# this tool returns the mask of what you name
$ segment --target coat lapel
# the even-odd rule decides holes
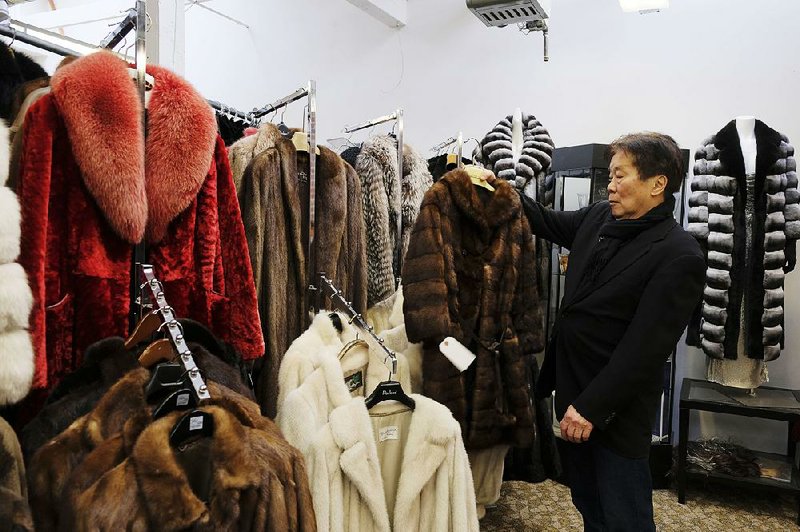
[[[334,440],[342,451],[340,458],[340,466],[343,474],[355,487],[370,513],[375,524],[379,526],[378,530],[388,532],[390,528],[380,465],[368,412],[363,399],[357,398],[331,412],[330,426]]]
[[[460,431],[460,427],[447,409],[430,399],[421,395],[411,394],[416,406],[412,416],[408,438],[405,447],[400,479],[395,504],[394,523],[402,523],[405,516],[412,515],[412,506],[419,497],[422,491],[447,457],[449,447],[453,440],[453,435]]]

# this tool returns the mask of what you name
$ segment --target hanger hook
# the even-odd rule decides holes
[[[284,120],[285,114],[288,107],[288,105],[286,105],[285,107],[284,105],[281,115],[281,123],[285,123]]]

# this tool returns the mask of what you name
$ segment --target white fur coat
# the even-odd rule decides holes
[[[379,430],[381,439],[401,439],[402,450],[399,465],[399,477],[390,514],[385,490],[390,487],[384,485],[378,447],[385,442],[377,442],[370,414],[362,398],[355,398],[331,412],[331,420],[320,432],[312,444],[306,460],[319,532],[389,532],[393,530],[408,532],[470,532],[479,530],[471,470],[461,436],[460,426],[446,407],[426,397],[413,394],[417,406],[412,413],[408,427],[386,427],[394,430],[391,436]]]
[[[5,186],[8,179],[10,152],[8,130],[4,123],[0,120],[0,406],[16,403],[26,396],[31,386],[34,368],[34,359],[31,341],[27,330],[29,317],[33,302],[25,271],[16,261],[20,252],[20,205],[14,192]]]
[[[382,356],[363,342],[356,342],[357,330],[347,323],[347,318],[340,314],[343,332],[336,330],[329,316],[330,312],[322,311],[316,316],[308,330],[292,344],[283,359],[279,374],[278,408],[276,422],[289,443],[304,452],[321,427],[328,423],[331,411],[349,401],[353,396],[344,378],[361,372],[357,378],[364,388],[353,388],[353,394],[369,396],[378,384],[388,378],[388,368],[383,362]],[[398,354],[398,369],[396,378],[406,390],[411,390],[408,365],[402,354]],[[345,346],[351,347],[342,355]]]

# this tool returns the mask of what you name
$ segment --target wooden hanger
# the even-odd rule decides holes
[[[138,358],[138,361],[141,367],[150,368],[161,362],[167,362],[173,359],[177,354],[174,347],[169,339],[159,339],[149,345],[145,349]]]
[[[154,311],[147,314],[137,325],[133,332],[125,341],[124,345],[125,349],[129,350],[133,348],[137,345],[147,340],[158,330],[162,323],[159,311]]]

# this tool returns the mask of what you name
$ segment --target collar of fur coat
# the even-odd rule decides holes
[[[500,178],[514,182],[516,188],[521,190],[531,180],[543,178],[551,166],[554,147],[554,143],[548,132],[534,115],[522,114],[523,146],[518,162],[514,165],[512,140],[513,134],[513,117],[509,115],[494,127],[485,137],[481,143],[480,149],[476,151],[475,158],[492,171]]]
[[[719,158],[721,166],[705,168],[703,170],[714,175],[728,175],[732,177],[745,178],[745,168],[739,135],[736,126],[736,120],[732,120],[712,137],[705,142],[703,148],[696,153],[696,160],[711,160]],[[783,173],[789,169],[773,168],[776,162],[793,155],[793,151],[786,136],[773,129],[760,120],[756,120],[754,130],[757,146],[756,176],[762,179],[768,175]],[[742,180],[740,186],[746,185]],[[695,175],[700,175],[696,170]]]
[[[454,202],[461,212],[485,230],[489,228],[501,226],[519,214],[521,207],[521,201],[517,193],[507,181],[498,181],[495,185],[495,191],[485,205],[478,194],[478,187],[472,184],[469,174],[463,170],[457,169],[445,174],[436,186],[440,184],[447,187]]]
[[[194,493],[189,483],[185,472],[175,457],[174,450],[169,441],[171,429],[184,413],[176,412],[152,423],[139,437],[131,455],[140,495],[147,514],[152,519],[151,526],[156,530],[181,530],[189,528],[193,525],[207,523],[210,518],[207,507]],[[198,467],[209,467],[212,472],[213,493],[223,496],[265,487],[262,468],[256,466],[264,461],[257,456],[252,441],[253,430],[247,428],[234,416],[223,408],[208,406],[201,409],[211,415],[214,421],[214,428],[210,446],[211,464],[198,464]]]
[[[395,504],[396,522],[401,522],[402,516],[409,515],[412,505],[449,454],[454,453],[454,447],[460,439],[460,427],[446,407],[422,395],[410,394],[415,404],[405,443]],[[333,441],[342,452],[339,461],[343,473],[354,485],[372,513],[376,523],[381,523],[388,517],[380,466],[372,423],[363,398],[355,398],[331,412],[329,425]],[[399,407],[388,403],[375,406],[372,413],[381,414],[397,411]]]
[[[129,242],[136,243],[146,236],[152,242],[158,242],[166,236],[168,224],[190,205],[197,195],[210,170],[217,134],[214,115],[207,103],[186,81],[164,68],[148,65],[147,71],[156,79],[148,108],[146,141],[141,123],[142,107],[125,63],[109,52],[102,51],[82,58],[58,70],[52,79],[52,93],[64,121],[76,161],[88,189],[116,233]]]

